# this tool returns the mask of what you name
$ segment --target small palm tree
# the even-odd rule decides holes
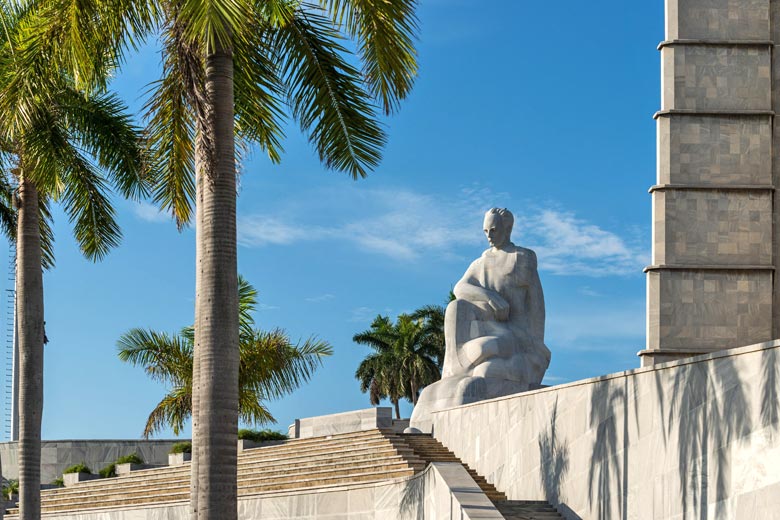
[[[291,392],[309,380],[315,371],[322,363],[322,357],[332,355],[332,347],[326,342],[311,337],[301,344],[293,344],[284,330],[276,329],[268,332],[255,329],[252,315],[257,305],[257,291],[247,282],[239,276],[240,340],[239,396],[239,418],[245,422],[260,425],[276,421],[264,404],[269,400],[276,399]],[[119,359],[143,367],[152,378],[170,385],[171,389],[149,415],[143,434],[146,438],[168,425],[177,436],[182,430],[184,423],[192,414],[192,400],[194,329],[186,326],[179,334],[170,334],[141,329],[131,329],[118,340]]]
[[[355,374],[360,383],[362,392],[368,392],[371,404],[378,405],[381,399],[388,398],[394,406],[397,418],[400,418],[399,399],[406,398],[415,405],[422,387],[441,379],[441,360],[443,346],[439,344],[439,336],[436,329],[424,319],[415,318],[411,315],[401,314],[395,323],[387,316],[377,316],[369,329],[355,335],[353,339],[356,343],[370,346],[374,351],[361,362]]]

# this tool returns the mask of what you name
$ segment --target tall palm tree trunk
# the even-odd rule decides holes
[[[196,332],[196,339],[193,349],[193,369],[191,393],[192,405],[192,449],[190,483],[190,520],[197,520],[198,511],[199,453],[199,441],[197,433],[200,422],[199,412],[200,384],[200,366],[199,357],[200,349],[197,342],[198,336]],[[199,239],[202,232],[202,208],[203,176],[202,169],[204,165],[202,132],[198,132],[196,139],[195,175],[196,189],[195,219],[196,249],[195,309],[194,316],[195,330],[200,330],[198,305],[201,283],[201,272],[200,267],[202,247]]]
[[[400,409],[399,404],[399,399],[398,401],[397,399],[392,401],[395,410],[396,416],[397,419],[401,419]]]
[[[5,512],[6,506],[6,502],[5,497],[1,492],[0,494],[0,520],[3,520]],[[2,480],[2,461],[0,456],[0,480]]]
[[[205,138],[209,156],[202,194],[201,231],[197,236],[200,243],[200,284],[197,303],[198,323],[196,330],[196,344],[199,349],[200,375],[198,438],[198,470],[199,476],[197,506],[199,520],[237,520],[237,456],[239,340],[236,235],[236,181],[234,135],[233,78],[232,51],[218,45],[207,57],[205,86],[207,97]]]
[[[43,405],[43,346],[44,334],[43,325],[44,311],[38,191],[34,183],[21,173],[19,187],[19,201],[17,231],[17,278],[16,283],[17,309],[19,321],[19,351],[20,357],[19,390],[20,425],[18,450],[20,491],[19,505],[20,509],[20,520],[39,520],[41,514],[40,481],[41,428]]]

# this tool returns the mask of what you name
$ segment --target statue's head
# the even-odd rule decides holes
[[[483,230],[491,247],[496,248],[500,248],[509,243],[514,222],[514,218],[511,212],[504,208],[493,208],[486,212],[483,225]]]

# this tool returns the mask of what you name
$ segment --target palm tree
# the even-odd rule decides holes
[[[301,344],[293,344],[285,332],[278,328],[269,332],[255,330],[252,316],[257,304],[257,291],[247,282],[239,276],[240,341],[239,398],[239,416],[243,422],[263,424],[276,421],[263,403],[287,395],[309,380],[315,371],[322,363],[322,358],[332,354],[332,347],[326,342],[311,337]],[[118,341],[119,358],[134,365],[142,366],[150,377],[170,385],[171,389],[149,415],[143,433],[146,438],[168,425],[178,436],[187,418],[191,416],[193,409],[193,369],[194,331],[191,326],[174,335],[136,328],[125,333]]]
[[[425,334],[429,336],[431,343],[437,347],[435,356],[440,371],[443,365],[445,350],[445,334],[444,330],[445,308],[439,305],[427,305],[414,311],[410,316],[414,320],[422,324],[425,330]],[[454,299],[454,295],[451,296],[450,302]]]
[[[371,404],[377,405],[382,398],[388,398],[394,406],[397,418],[400,419],[399,400],[404,397],[416,405],[419,393],[423,387],[440,379],[441,373],[440,357],[442,348],[434,329],[424,321],[402,313],[394,324],[387,316],[377,316],[368,330],[357,334],[352,338],[356,343],[370,346],[374,351],[362,361],[356,372],[356,378],[361,382],[361,391],[368,391]]]
[[[28,46],[73,70],[74,77],[87,83],[103,76],[100,68],[117,62],[122,51],[157,28],[190,49],[203,69],[202,82],[193,83],[197,101],[194,129],[200,134],[196,150],[205,187],[198,195],[198,246],[195,338],[197,375],[197,449],[194,455],[198,469],[198,493],[192,496],[200,518],[236,519],[236,459],[235,446],[237,416],[238,344],[235,207],[236,203],[235,131],[240,129],[247,141],[261,144],[273,159],[276,153],[274,136],[282,136],[282,106],[287,106],[328,167],[347,172],[356,179],[378,164],[385,137],[377,121],[373,103],[378,102],[387,113],[394,111],[411,90],[417,67],[414,46],[416,0],[320,0],[319,7],[288,0],[85,0],[78,2],[36,1],[42,19],[31,25]],[[353,66],[343,39],[353,39],[362,71]]]
[[[110,187],[127,197],[138,197],[145,191],[142,175],[143,164],[139,131],[132,126],[117,98],[107,93],[78,91],[68,76],[53,74],[46,77],[20,65],[16,52],[23,36],[18,31],[22,13],[6,5],[2,16],[4,36],[0,49],[0,111],[7,116],[0,121],[0,185],[4,191],[16,184],[16,304],[19,345],[19,398],[20,417],[19,440],[20,519],[40,519],[40,449],[43,389],[44,302],[42,269],[53,265],[50,202],[60,202],[74,227],[74,234],[83,254],[93,262],[102,259],[121,237],[109,196]]]

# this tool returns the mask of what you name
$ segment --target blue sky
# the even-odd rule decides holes
[[[537,250],[547,307],[546,341],[553,355],[545,383],[557,384],[639,366],[636,354],[645,344],[645,279],[642,271],[650,255],[650,197],[646,191],[655,181],[655,126],[651,116],[659,105],[659,56],[654,46],[663,38],[663,2],[604,1],[563,3],[503,1],[423,0],[420,9],[420,75],[414,92],[398,114],[385,120],[390,139],[381,166],[369,178],[356,182],[321,167],[306,139],[290,126],[283,163],[276,167],[257,151],[242,166],[239,201],[239,271],[259,289],[261,305],[255,319],[262,328],[283,327],[296,339],[314,334],[333,344],[335,352],[310,383],[289,397],[269,404],[282,430],[296,418],[369,407],[367,397],[360,392],[353,373],[367,350],[350,340],[379,313],[394,315],[431,303],[444,303],[451,287],[486,246],[481,233],[481,215],[492,206],[508,207],[517,216],[513,242]],[[43,436],[47,439],[136,437],[165,389],[116,357],[116,339],[129,328],[140,326],[173,331],[193,321],[194,232],[179,233],[172,222],[149,205],[117,201],[125,240],[100,265],[80,258],[65,217],[57,212],[57,267],[45,275],[47,334]],[[129,61],[113,84],[135,110],[142,104],[144,85],[156,78],[160,60],[152,44]]]

